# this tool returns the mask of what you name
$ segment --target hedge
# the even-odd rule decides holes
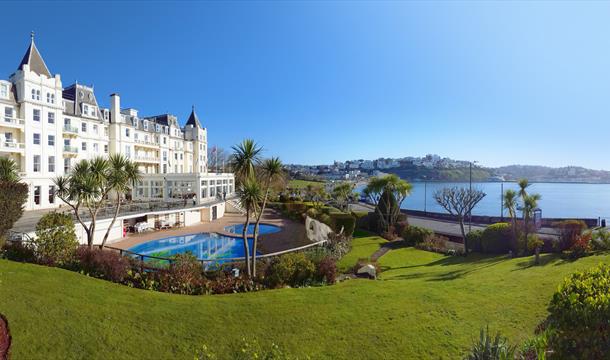
[[[481,250],[483,253],[500,254],[504,254],[508,253],[510,249],[511,229],[511,225],[508,223],[497,223],[488,226],[482,233],[481,242]]]

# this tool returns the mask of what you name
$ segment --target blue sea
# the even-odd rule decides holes
[[[539,206],[542,211],[542,216],[546,218],[597,218],[610,219],[610,184],[558,183],[532,183],[528,189],[529,193],[538,193],[543,197],[539,202]],[[441,188],[456,186],[468,188],[469,182],[414,182],[411,195],[402,203],[402,208],[407,209],[435,212],[446,212],[433,200],[433,192]],[[474,215],[501,216],[501,188],[518,190],[518,185],[513,182],[484,182],[472,184],[473,188],[481,189],[487,194],[473,211]],[[361,190],[364,186],[359,186],[356,190]]]

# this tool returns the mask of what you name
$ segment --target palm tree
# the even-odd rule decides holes
[[[382,177],[372,177],[363,192],[375,206],[375,211],[378,213],[381,225],[384,231],[388,231],[391,225],[395,223],[400,213],[400,207],[405,198],[410,195],[412,187],[411,184],[399,178],[397,175],[392,174]]]
[[[109,161],[100,157],[89,160],[82,160],[75,165],[69,175],[59,177],[53,180],[57,188],[57,196],[65,203],[72,208],[77,219],[85,230],[87,235],[87,241],[90,248],[94,247],[93,246],[97,215],[105,197],[111,189],[108,186]],[[87,210],[91,219],[89,225],[87,226],[80,213],[81,206],[84,206]]]
[[[520,179],[519,179],[517,183],[519,187],[519,190],[518,194],[520,198],[521,197],[522,202],[525,202],[525,198],[527,197],[528,193],[527,194],[527,189],[530,185],[528,179],[524,178]],[[524,218],[525,220],[525,213],[523,213]]]
[[[260,185],[254,177],[248,177],[243,181],[241,182],[237,190],[237,195],[240,200],[242,206],[246,211],[246,218],[242,234],[244,246],[244,253],[246,269],[248,277],[252,277],[252,268],[250,264],[250,255],[248,239],[248,230],[250,223],[250,219],[251,215],[256,214],[259,209],[259,204],[263,197]]]
[[[262,150],[252,139],[245,139],[239,144],[232,147],[234,153],[231,160],[231,166],[234,172],[237,182],[244,182],[247,178],[255,176],[255,167],[260,161],[260,154]]]
[[[343,182],[335,186],[332,191],[333,195],[339,204],[340,204],[343,211],[347,211],[348,201],[352,198],[354,186],[353,184],[347,182]]]
[[[109,157],[109,170],[107,174],[107,186],[116,193],[116,199],[114,216],[103,238],[101,246],[103,249],[120,210],[122,195],[130,191],[141,178],[141,174],[136,164],[121,154],[114,154]]]
[[[511,219],[512,228],[513,242],[512,247],[515,252],[517,251],[517,225],[516,221],[517,199],[517,192],[510,189],[505,191],[504,195],[504,199],[503,206],[508,212]]]
[[[6,157],[0,157],[0,181],[11,182],[17,182],[21,179],[18,174],[18,167],[16,163],[13,159]]]
[[[260,221],[265,210],[271,186],[274,181],[283,177],[283,165],[281,161],[278,157],[274,157],[265,160],[261,165],[260,171],[265,183],[265,191],[261,207],[256,216],[256,221],[253,233],[252,265],[252,275],[256,277],[256,255]]]
[[[529,221],[532,215],[534,210],[538,207],[538,202],[541,198],[541,194],[526,194],[523,200],[523,211],[525,238],[527,238],[529,231]]]

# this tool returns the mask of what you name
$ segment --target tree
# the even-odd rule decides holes
[[[237,189],[237,194],[242,206],[246,212],[246,216],[244,226],[242,233],[244,248],[245,264],[248,277],[252,277],[252,269],[250,257],[250,253],[248,239],[248,229],[250,225],[250,217],[254,214],[256,214],[259,209],[259,202],[263,199],[262,190],[258,181],[252,177],[247,177],[244,181],[240,182],[239,186]]]
[[[317,187],[313,187],[313,190],[311,194],[311,200],[314,208],[317,209],[321,209],[324,204],[324,203],[328,198],[328,194],[323,186],[315,186]]]
[[[449,213],[458,219],[462,236],[464,243],[464,252],[466,256],[468,252],[468,247],[464,224],[464,219],[467,214],[471,213],[472,209],[487,195],[483,191],[476,189],[471,189],[460,187],[451,187],[435,191],[433,195],[435,201]]]
[[[543,240],[541,240],[537,234],[529,234],[527,237],[527,246],[530,251],[534,251],[535,253],[535,264],[539,266],[540,260],[539,261],[540,253],[541,248],[544,244]]]
[[[380,225],[384,231],[389,231],[390,227],[394,225],[400,214],[400,207],[402,203],[411,192],[412,185],[398,177],[397,175],[392,174],[382,177],[372,177],[362,193],[368,198],[370,202],[375,204],[375,210],[379,217]]]
[[[8,231],[12,229],[16,221],[20,219],[23,214],[24,209],[24,205],[28,197],[28,185],[23,183],[14,181],[0,181],[0,247]]]
[[[231,165],[238,183],[243,182],[248,178],[255,177],[255,168],[260,162],[260,154],[262,151],[262,147],[258,146],[252,139],[245,139],[239,144],[232,147],[234,152],[231,159]]]
[[[278,157],[274,157],[264,160],[261,165],[259,172],[265,187],[265,190],[261,207],[256,216],[256,222],[254,227],[253,236],[252,263],[252,275],[256,277],[256,255],[260,221],[265,210],[271,186],[273,182],[283,177],[283,165],[281,161]]]
[[[222,172],[220,171],[229,172],[231,165],[230,162],[230,154],[224,149],[217,146],[209,146],[208,149],[208,167],[209,171],[214,172]]]
[[[354,186],[352,183],[345,182],[341,182],[343,183],[338,184],[333,188],[332,193],[335,199],[338,203],[343,211],[346,211],[350,200],[353,198],[354,190],[353,192]]]
[[[18,167],[16,163],[13,159],[6,157],[0,157],[0,181],[12,182],[16,182],[20,181],[20,177],[18,173]]]
[[[534,211],[538,206],[538,202],[541,198],[541,194],[525,194],[523,198],[523,203],[522,210],[524,222],[524,230],[525,234],[524,235],[527,240],[529,232],[529,222],[532,216]]]
[[[67,214],[56,212],[50,212],[41,217],[36,226],[34,245],[37,258],[43,263],[51,265],[63,265],[69,263],[72,259],[78,245],[78,241],[75,232],[74,223],[71,216]]]
[[[112,220],[104,236],[101,244],[101,248],[104,247],[109,236],[111,230],[115,223],[120,210],[121,201],[124,194],[132,190],[136,183],[141,180],[141,174],[136,164],[121,154],[114,154],[109,156],[109,167],[107,177],[107,186],[114,192],[116,197],[115,210]]]
[[[519,179],[517,183],[519,187],[519,191],[518,193],[521,198],[522,202],[524,202],[528,194],[527,189],[530,185],[528,179],[522,178],[523,179]],[[525,221],[525,213],[523,213],[523,218]]]
[[[517,200],[517,192],[510,189],[505,191],[504,196],[503,206],[508,212],[511,220],[512,230],[512,249],[516,254],[517,248],[517,224],[516,220]]]

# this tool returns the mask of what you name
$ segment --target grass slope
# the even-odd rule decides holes
[[[352,241],[352,246],[351,251],[340,260],[337,265],[340,271],[344,272],[353,267],[358,259],[363,258],[370,259],[370,256],[377,251],[386,240],[371,233],[359,230],[355,230],[354,237]]]
[[[303,189],[304,189],[309,185],[311,185],[315,187],[323,187],[325,184],[325,182],[319,181],[315,181],[301,180],[293,179],[288,182],[288,188]]]
[[[467,259],[448,257],[409,248],[390,251],[379,260],[384,272],[380,281],[350,280],[334,286],[266,291],[256,293],[197,297],[158,293],[132,289],[64,270],[0,260],[0,311],[8,317],[13,335],[13,354],[15,359],[50,359],[79,358],[96,359],[161,358],[192,359],[195,348],[205,343],[223,355],[232,344],[237,344],[243,336],[258,338],[262,344],[274,342],[292,354],[321,358],[458,358],[466,351],[481,326],[490,325],[491,330],[499,329],[515,342],[529,336],[538,322],[546,316],[546,307],[559,282],[569,273],[610,260],[608,255],[591,256],[574,262],[567,262],[550,255],[543,256],[544,266],[530,267],[530,259],[472,256]]]

